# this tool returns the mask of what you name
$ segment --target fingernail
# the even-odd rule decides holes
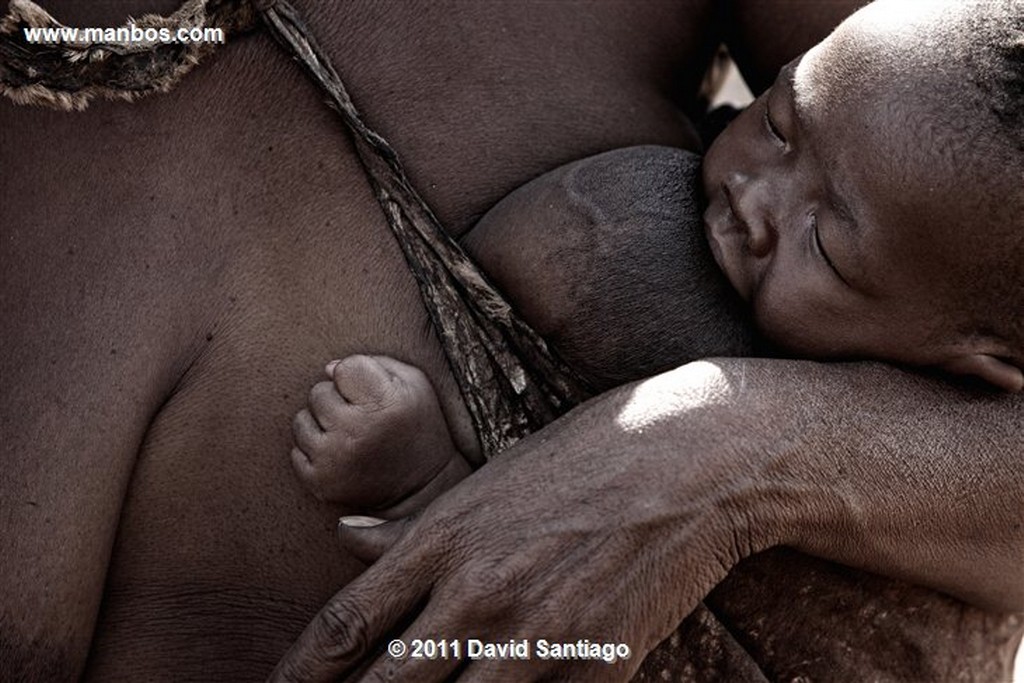
[[[374,527],[385,523],[388,520],[367,516],[354,515],[352,516],[346,516],[339,518],[339,526],[343,526],[356,528],[363,528]]]
[[[342,361],[338,360],[331,360],[325,367],[326,372],[329,376],[333,377],[335,367]]]

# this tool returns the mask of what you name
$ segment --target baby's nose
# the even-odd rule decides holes
[[[725,193],[728,198],[733,213],[746,231],[746,244],[750,253],[758,259],[771,254],[775,241],[775,230],[771,222],[765,196],[769,189],[764,182],[738,172],[730,174],[725,183]]]
[[[752,255],[759,258],[769,255],[774,245],[774,231],[767,220],[756,218],[746,223],[747,229],[747,247]]]

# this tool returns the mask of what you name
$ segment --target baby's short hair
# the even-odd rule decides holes
[[[1019,0],[957,1],[948,3],[943,14],[932,25],[933,30],[928,45],[941,62],[954,79],[961,78],[962,88],[951,82],[943,95],[953,135],[964,134],[979,157],[978,166],[993,171],[1007,181],[992,186],[977,199],[979,221],[990,222],[983,236],[992,253],[969,264],[960,274],[961,284],[977,293],[969,318],[976,321],[974,329],[966,332],[998,337],[1010,342],[1017,350],[1016,364],[1024,366],[1024,198],[1024,3]],[[963,71],[948,68],[951,64],[960,65]]]
[[[886,30],[877,41],[870,31],[852,33],[839,44],[851,56],[836,76],[856,84],[868,96],[887,84],[874,83],[870,61],[882,61],[899,82],[889,92],[914,105],[905,126],[936,159],[944,160],[959,179],[976,185],[956,198],[977,220],[947,228],[960,232],[958,262],[948,271],[947,293],[962,302],[956,335],[997,338],[1016,350],[1014,363],[1024,368],[1024,316],[1020,313],[1024,296],[1024,63],[1024,3],[1019,0],[945,0],[907,5],[903,0],[883,0],[865,9],[864,16],[884,27],[888,10],[907,22],[899,40],[888,40]]]
[[[945,47],[953,59],[963,60],[976,97],[971,99],[967,93],[962,93],[964,109],[980,105],[987,110],[986,124],[995,128],[992,137],[1004,139],[1008,149],[1016,151],[1017,169],[1021,168],[1020,154],[1024,154],[1024,4],[1019,0],[985,0],[976,8],[969,2],[958,3],[956,20],[943,25],[936,37]]]

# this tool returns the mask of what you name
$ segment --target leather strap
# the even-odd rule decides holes
[[[433,212],[412,186],[394,149],[364,122],[332,64],[300,16],[286,0],[272,0],[261,16],[272,34],[290,51],[328,98],[353,136],[357,151],[380,206],[418,284],[423,301],[472,418],[485,460],[593,395],[577,374],[554,354],[540,336],[516,314],[508,302],[439,223]]]

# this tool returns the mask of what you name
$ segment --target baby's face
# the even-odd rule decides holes
[[[705,216],[706,231],[716,260],[740,295],[751,304],[759,331],[782,348],[804,356],[874,358],[925,365],[942,363],[944,329],[955,314],[958,295],[943,276],[963,246],[961,225],[971,225],[970,202],[963,201],[975,179],[958,167],[962,159],[935,153],[930,128],[935,113],[909,101],[891,67],[872,58],[878,37],[858,22],[846,22],[834,35],[782,71],[771,89],[755,101],[716,141],[705,159],[704,182],[709,204]]]

